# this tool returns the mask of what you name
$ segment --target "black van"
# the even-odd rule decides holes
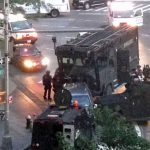
[[[97,6],[102,5],[106,6],[107,2],[107,0],[73,0],[72,5],[74,9],[76,9],[80,7],[84,8],[85,10],[90,8],[93,7]]]

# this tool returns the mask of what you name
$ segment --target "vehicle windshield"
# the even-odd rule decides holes
[[[23,20],[23,21],[12,22],[10,23],[12,30],[13,31],[17,31],[26,29],[30,29],[31,27],[31,26],[27,20]]]
[[[83,58],[73,58],[75,59],[71,58],[67,58],[63,57],[62,59],[62,63],[66,65],[70,65],[79,66],[86,66],[87,65],[86,58],[85,59]]]
[[[32,56],[41,55],[41,52],[35,47],[29,47],[31,48],[26,47],[28,48],[24,47],[20,49],[20,55],[23,56]]]
[[[89,95],[72,95],[72,99],[71,103],[73,104],[74,101],[77,100],[79,104],[79,106],[83,107],[82,106],[84,107],[88,107],[90,104],[90,100],[88,96]]]
[[[114,18],[130,18],[134,17],[134,13],[133,10],[130,10],[126,11],[114,11],[113,14]]]

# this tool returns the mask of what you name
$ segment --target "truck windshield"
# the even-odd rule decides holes
[[[113,14],[114,18],[130,18],[134,17],[134,15],[133,10],[130,10],[126,11],[114,11]]]
[[[23,56],[32,56],[41,55],[41,52],[35,47],[33,47],[29,49],[25,48],[21,48],[20,51],[20,55]]]
[[[24,20],[23,21],[11,22],[10,25],[12,29],[12,31],[17,31],[26,29],[30,29],[31,27],[31,26],[28,21]]]
[[[73,58],[75,59],[71,58],[62,58],[62,63],[66,65],[70,65],[81,66],[85,66],[87,62],[86,63],[86,59],[82,58]]]

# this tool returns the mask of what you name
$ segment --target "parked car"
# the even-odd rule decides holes
[[[11,59],[11,63],[18,67],[22,70],[26,72],[33,71],[38,71],[43,69],[46,68],[49,62],[48,58],[44,57],[41,52],[35,45],[29,44],[18,44],[14,46],[13,51],[13,57]]]
[[[86,10],[87,9],[91,9],[89,8],[94,7],[100,5],[106,5],[107,1],[105,0],[73,0],[72,5],[74,9],[76,9],[80,7],[81,7]]]
[[[72,106],[74,102],[74,101],[78,101],[78,103],[80,107],[84,107],[88,109],[93,109],[94,104],[93,102],[93,98],[91,93],[88,87],[85,83],[68,83],[70,84],[66,84],[65,83],[64,88],[70,91],[72,97],[71,104]]]

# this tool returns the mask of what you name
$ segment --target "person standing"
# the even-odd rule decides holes
[[[46,73],[43,75],[42,81],[43,81],[43,86],[44,86],[44,96],[43,96],[44,100],[47,100],[47,96],[48,96],[48,100],[51,100],[51,82],[52,82],[52,77],[51,78],[50,71],[48,70],[48,71],[46,71]],[[48,95],[47,95],[48,94]]]

